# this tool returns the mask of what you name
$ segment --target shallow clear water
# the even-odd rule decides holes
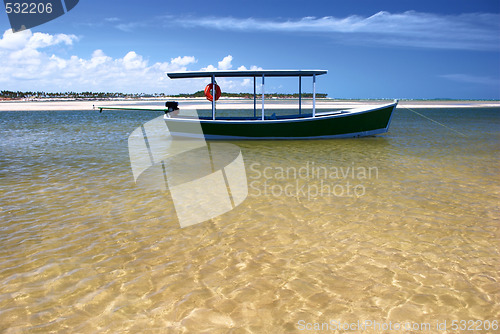
[[[452,320],[498,320],[500,315],[499,192],[500,109],[494,108],[416,110],[448,127],[440,126],[404,108],[397,109],[388,134],[371,138],[309,141],[253,141],[231,142],[241,148],[248,180],[248,198],[233,210],[206,222],[180,229],[170,194],[136,187],[130,167],[127,137],[139,125],[160,115],[153,112],[0,112],[0,332],[150,332],[195,333],[199,332],[270,333],[301,332],[302,326],[334,322],[429,323],[433,333],[442,333],[435,321],[446,322],[450,333]],[[382,332],[373,328],[365,328],[364,332]]]

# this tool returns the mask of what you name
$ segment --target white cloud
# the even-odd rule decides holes
[[[225,70],[229,70],[233,67],[232,63],[233,57],[232,55],[227,55],[227,56],[222,59],[222,60],[218,62],[218,66],[216,68],[215,66],[210,64],[210,65],[201,69],[203,71],[212,71]],[[250,66],[250,70],[262,70],[262,67],[259,67],[255,65]],[[246,66],[242,65],[237,68],[237,70],[248,70]]]
[[[8,90],[35,91],[99,91],[118,92],[147,93],[162,92],[171,94],[192,92],[203,89],[205,83],[195,80],[171,80],[166,76],[166,72],[185,71],[198,61],[194,56],[179,56],[170,58],[170,61],[152,63],[146,58],[134,51],[130,51],[120,58],[114,58],[109,56],[101,49],[94,50],[89,58],[82,58],[76,55],[65,57],[47,52],[46,47],[53,45],[67,46],[78,40],[75,36],[60,34],[53,35],[37,33],[32,33],[29,29],[13,34],[8,30],[0,40],[0,86]],[[233,89],[238,91],[248,86],[248,82],[240,81],[220,80],[226,92]],[[218,68],[212,65],[207,66],[205,70],[228,69],[232,67],[233,56],[229,55],[218,62]]]
[[[263,68],[261,67],[257,67],[259,66],[252,65],[249,70],[250,70],[254,71],[259,70],[263,70]],[[245,66],[241,65],[243,66],[238,67],[238,70],[243,71],[244,71],[248,70]]]
[[[127,23],[121,23],[116,25],[115,27],[120,30],[124,32],[130,32],[134,31],[138,28],[148,27],[149,23],[145,22],[131,22]]]
[[[225,70],[229,70],[232,66],[231,62],[232,62],[233,57],[230,55],[229,55],[225,57],[220,61],[219,60],[218,65],[216,68],[215,66],[211,64],[201,69],[203,71],[212,71]]]
[[[201,69],[203,71],[215,71],[219,70],[214,66],[212,65],[208,65],[208,66]]]
[[[194,56],[175,57],[169,62],[159,62],[151,64],[147,59],[133,51],[128,52],[121,58],[114,58],[107,56],[103,50],[95,50],[89,59],[76,56],[64,57],[47,52],[44,48],[55,45],[67,46],[78,40],[74,35],[32,33],[29,29],[14,34],[8,29],[0,40],[0,85],[6,89],[15,90],[54,91],[88,91],[157,92],[174,92],[184,89],[179,84],[166,79],[166,72],[187,70],[187,66],[197,62]]]
[[[349,43],[369,43],[398,45],[428,48],[454,49],[491,50],[500,50],[500,14],[475,13],[456,15],[442,15],[409,11],[402,13],[391,13],[382,11],[368,17],[354,15],[342,18],[327,16],[319,18],[313,17],[304,17],[300,19],[288,20],[275,20],[250,18],[210,17],[198,18],[180,17],[174,18],[175,24],[187,27],[196,27],[213,28],[223,30],[258,31],[293,32],[310,32],[327,34]]]
[[[79,39],[74,35],[61,34],[53,35],[38,32],[33,34],[30,29],[15,33],[14,34],[10,28],[4,32],[2,39],[0,39],[0,50],[9,50],[32,49],[42,48],[54,45],[61,44],[72,45],[73,41],[77,41]]]
[[[185,66],[192,63],[196,63],[198,61],[192,56],[188,56],[180,57],[181,56],[174,58],[171,59],[171,64],[174,64],[178,66]]]
[[[77,39],[75,35],[71,35],[61,34],[53,35],[42,33],[37,32],[31,36],[26,46],[28,48],[37,49],[59,44],[63,43],[67,45],[72,45],[73,41]]]
[[[491,77],[479,76],[467,74],[446,74],[444,75],[440,75],[440,77],[453,81],[461,83],[477,84],[486,85],[493,85],[500,86],[500,81]]]
[[[231,69],[232,65],[231,63],[233,59],[234,58],[230,55],[227,56],[223,58],[223,60],[218,62],[218,69],[221,70],[227,70]]]
[[[2,39],[0,39],[0,50],[16,50],[24,48],[27,42],[32,35],[31,30],[24,30],[14,34],[10,28],[9,30],[5,31],[3,35]]]
[[[122,60],[125,69],[130,70],[145,69],[147,66],[147,61],[144,61],[142,56],[138,55],[133,51],[129,51]]]
[[[253,80],[249,79],[239,79],[217,78],[217,82],[221,87],[224,92],[236,92],[247,91],[253,87]],[[220,61],[217,62],[218,66],[217,67],[211,64],[205,67],[201,68],[201,71],[218,71],[229,70],[233,67],[232,63],[233,59],[233,55],[227,55]],[[255,65],[250,66],[250,70],[262,70],[262,68]],[[238,67],[237,66],[237,70],[248,70],[246,66],[242,65]],[[205,84],[209,83],[212,79],[206,79],[202,80]]]
[[[105,54],[102,50],[98,49],[93,52],[92,55],[89,66],[89,68],[95,68],[101,65],[112,61],[112,58],[105,55]],[[65,61],[61,59],[64,63],[66,63]],[[56,58],[54,55],[52,57]]]

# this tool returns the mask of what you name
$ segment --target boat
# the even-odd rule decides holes
[[[316,110],[316,76],[327,74],[327,70],[229,70],[227,71],[191,71],[166,73],[172,79],[211,78],[211,82],[205,89],[205,95],[211,103],[211,115],[200,113],[182,114],[177,102],[173,101],[166,102],[166,109],[159,109],[165,112],[164,119],[172,136],[179,137],[204,138],[208,140],[262,140],[347,138],[372,136],[388,132],[393,113],[398,101],[382,105],[339,110]],[[218,115],[217,108],[217,101],[221,94],[216,78],[253,78],[254,87],[253,98],[253,113],[247,113],[243,116],[239,115]],[[270,77],[298,77],[299,83],[299,94],[298,113],[291,115],[279,115],[266,113],[265,97],[265,79]],[[302,77],[312,77],[312,109],[302,107]],[[258,77],[261,81],[261,88],[262,102],[258,112],[257,103],[256,82]],[[109,107],[99,107],[100,110],[105,109],[120,109]]]

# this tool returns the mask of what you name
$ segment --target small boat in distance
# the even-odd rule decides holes
[[[177,102],[167,102],[164,119],[172,136],[199,138],[203,137],[209,140],[252,140],[263,139],[267,140],[284,139],[311,139],[344,138],[371,136],[384,133],[388,131],[393,112],[397,104],[397,100],[389,104],[342,110],[316,111],[316,76],[326,74],[326,70],[239,70],[235,71],[198,71],[178,72],[166,73],[171,79],[202,78],[211,78],[211,82],[205,89],[205,95],[212,104],[211,115],[202,115],[180,116]],[[225,78],[227,77],[240,77],[253,78],[254,87],[253,100],[253,115],[234,115],[216,116],[216,102],[220,95],[220,89],[216,82],[216,78]],[[298,113],[291,115],[266,115],[265,111],[264,84],[267,77],[299,77],[299,98]],[[312,103],[312,111],[304,113],[302,109],[302,100],[301,83],[302,77],[312,77],[313,86]],[[261,78],[262,105],[260,109],[260,115],[257,115],[257,103],[256,82],[257,78]],[[110,107],[99,107],[99,109],[118,109]]]

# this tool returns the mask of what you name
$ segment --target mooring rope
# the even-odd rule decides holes
[[[401,106],[416,114],[426,119],[444,127],[465,137],[469,137],[467,135],[459,131],[445,125],[426,116],[412,109],[405,106]]]

